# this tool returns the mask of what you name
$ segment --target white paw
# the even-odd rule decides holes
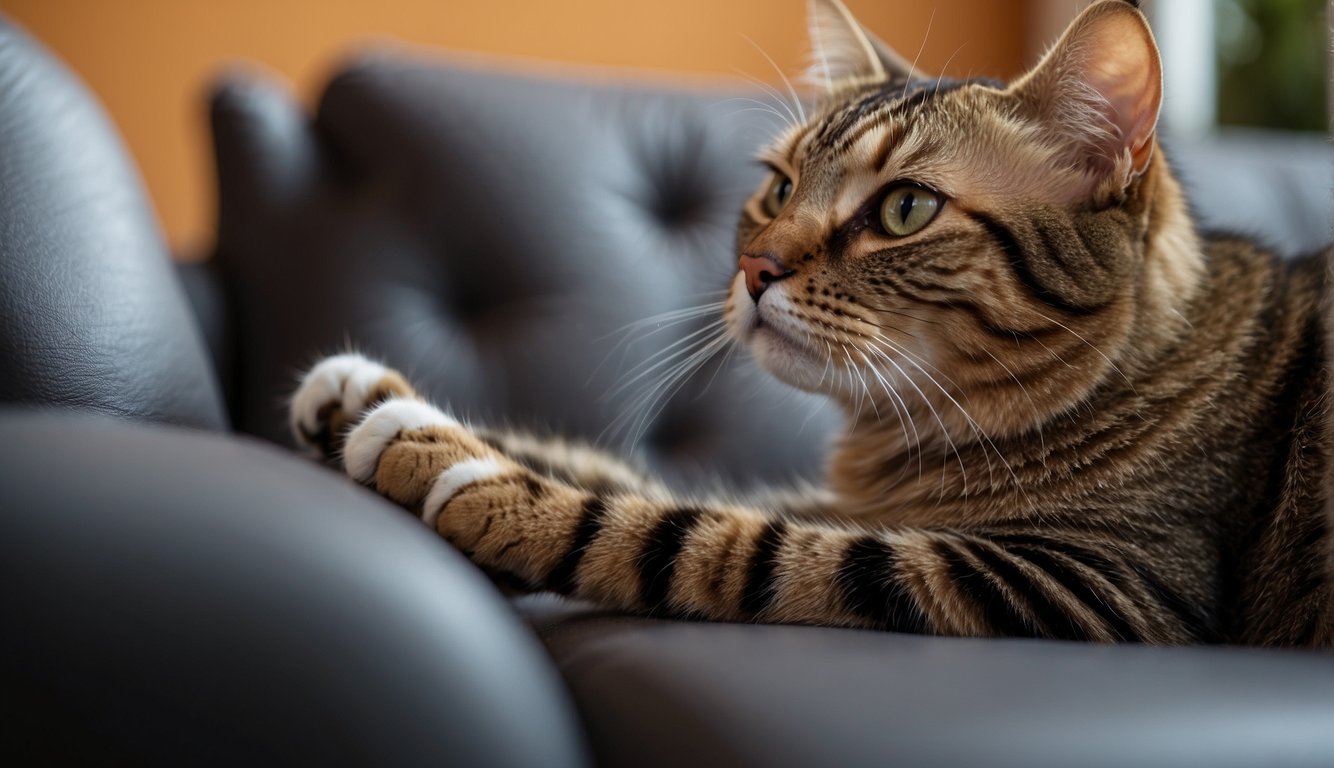
[[[384,366],[353,352],[326,358],[306,373],[291,402],[289,413],[291,431],[300,445],[317,448],[327,429],[330,414],[336,407],[353,418],[365,408],[371,390],[390,370]]]
[[[422,508],[422,520],[433,529],[440,512],[450,499],[464,488],[472,484],[500,474],[505,471],[505,467],[496,459],[488,457],[464,460],[456,463],[440,473],[433,482]]]
[[[386,401],[373,409],[359,422],[349,435],[344,446],[344,463],[347,474],[359,482],[368,483],[374,475],[382,453],[401,431],[418,429],[427,426],[459,427],[459,422],[433,406],[420,400],[405,398],[395,398]]]

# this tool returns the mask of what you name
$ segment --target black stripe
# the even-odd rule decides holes
[[[928,78],[916,81],[909,87],[909,95],[893,105],[892,111],[896,115],[901,116],[928,100],[954,91],[972,84],[981,84],[996,88],[997,81],[989,78],[950,79],[946,78],[934,81]],[[901,87],[893,89],[902,94]]]
[[[1127,563],[1130,573],[1100,554],[1066,541],[1055,540],[1033,534],[996,534],[989,537],[994,541],[1005,543],[1029,544],[1063,554],[1092,569],[1121,591],[1126,592],[1126,581],[1132,577],[1151,593],[1149,597],[1172,612],[1196,640],[1210,641],[1218,637],[1217,622],[1207,610],[1195,605],[1167,587],[1151,572],[1141,565]]]
[[[1294,640],[1293,645],[1297,647],[1308,647],[1315,644],[1317,632],[1319,631],[1324,615],[1318,611],[1311,615],[1298,632]]]
[[[538,474],[549,478],[568,482],[571,478],[569,474],[538,455],[499,448],[500,451],[513,461]]]
[[[1057,560],[1049,551],[1023,546],[1009,548],[1010,553],[1023,558],[1040,569],[1057,582],[1079,601],[1094,611],[1103,619],[1115,640],[1126,642],[1142,642],[1142,638],[1132,624],[1123,617],[1082,577],[1064,563]]]
[[[572,594],[576,587],[575,578],[578,567],[588,547],[600,532],[604,524],[608,510],[606,500],[599,496],[593,496],[584,502],[580,519],[575,529],[570,546],[545,579],[546,588],[561,594]]]
[[[939,541],[936,546],[939,555],[947,565],[951,578],[956,588],[975,602],[982,611],[985,622],[999,635],[1011,637],[1035,637],[1039,635],[1038,629],[1012,603],[989,574],[980,570],[969,561],[960,550],[947,541]]]
[[[988,544],[979,542],[974,544],[972,550],[991,572],[994,578],[1007,586],[1011,594],[1027,605],[1028,610],[1044,630],[1048,637],[1065,640],[1086,641],[1091,640],[1087,631],[1069,611],[1052,601],[1039,584],[1032,579],[1018,566],[1001,552],[994,549]]]
[[[663,607],[669,594],[674,574],[677,557],[683,547],[685,538],[703,515],[699,509],[685,508],[668,512],[659,521],[647,537],[638,561],[641,586],[641,600],[650,610]]]
[[[1051,538],[1043,535],[1028,533],[998,533],[988,535],[989,539],[1003,545],[1010,544],[1027,545],[1064,555],[1093,570],[1114,586],[1120,588],[1126,578],[1126,573],[1116,564],[1102,555],[1079,545],[1063,540]]]
[[[1294,578],[1288,599],[1289,603],[1295,603],[1306,599],[1326,584],[1327,579],[1323,562],[1317,561],[1308,561],[1303,563],[1299,575]]]
[[[816,140],[819,145],[831,148],[838,152],[844,152],[859,138],[866,129],[863,125],[875,125],[867,119],[877,116],[887,107],[888,115],[900,117],[929,100],[972,84],[979,84],[997,88],[1004,87],[999,81],[989,78],[972,78],[959,80],[948,78],[922,78],[909,81],[898,79],[875,86],[876,90],[845,107],[827,122]]]
[[[1298,552],[1306,552],[1314,549],[1316,554],[1323,553],[1325,548],[1327,533],[1327,527],[1324,520],[1320,518],[1312,518],[1306,523],[1304,532],[1294,541],[1292,549]]]
[[[1067,244],[1062,236],[1056,232],[1046,219],[1040,217],[1033,219],[1033,227],[1042,244],[1045,253],[1066,275],[1074,277],[1074,268],[1080,265],[1073,265],[1067,257]],[[1078,247],[1083,250],[1085,258],[1081,259],[1085,268],[1096,267],[1096,262],[1091,258],[1086,243],[1081,239]]]
[[[984,214],[970,212],[971,217],[978,221],[1001,248],[1011,265],[1016,278],[1038,299],[1049,306],[1069,314],[1078,315],[1087,315],[1096,310],[1072,304],[1043,286],[1031,269],[1030,257],[1026,254],[1012,231],[1000,222]]]
[[[924,612],[898,572],[896,551],[888,542],[873,536],[863,536],[853,541],[849,546],[836,577],[843,602],[848,611],[871,622],[875,627],[891,630],[919,634],[928,632],[929,628]]]
[[[746,580],[740,603],[741,611],[748,615],[754,616],[766,611],[776,595],[775,567],[777,562],[777,555],[786,532],[786,524],[781,520],[768,522],[755,542],[755,548],[749,564]]]
[[[1325,566],[1326,541],[1328,532],[1325,522],[1322,518],[1313,518],[1307,522],[1306,530],[1297,536],[1290,549],[1296,556],[1292,559],[1301,561],[1297,572],[1294,576],[1289,600],[1294,603],[1305,599],[1325,585],[1327,581]]]
[[[946,299],[934,299],[919,295],[915,295],[905,290],[899,290],[903,295],[914,302],[967,312],[974,320],[982,331],[998,339],[1011,342],[1022,342],[1029,339],[1036,340],[1041,337],[1052,336],[1059,332],[1063,333],[1066,331],[1058,326],[1043,327],[1031,330],[1025,330],[1009,328],[995,324],[980,305],[964,297],[956,296]]]
[[[1192,603],[1175,591],[1169,588],[1145,567],[1131,562],[1130,566],[1154,599],[1173,613],[1187,630],[1192,639],[1204,642],[1217,641],[1219,635],[1215,621],[1205,609]]]
[[[919,291],[944,293],[951,295],[957,295],[962,294],[967,295],[969,291],[961,287],[955,287],[946,285],[939,283],[931,283],[912,277],[904,276],[900,279],[907,285]],[[941,299],[945,302],[949,299]]]
[[[503,591],[514,594],[530,593],[536,591],[534,586],[520,575],[511,571],[495,568],[487,568],[483,570],[494,584]]]

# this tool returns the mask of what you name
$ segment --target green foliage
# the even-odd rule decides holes
[[[1218,0],[1219,64],[1220,88],[1218,106],[1220,124],[1253,126],[1299,130],[1324,131],[1327,123],[1326,90],[1327,52],[1330,42],[1325,0]]]

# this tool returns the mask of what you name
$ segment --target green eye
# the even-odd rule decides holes
[[[766,192],[763,203],[763,207],[766,214],[771,217],[776,217],[790,199],[793,189],[793,183],[788,177],[781,173],[776,172]]]
[[[880,215],[883,228],[888,233],[895,236],[905,236],[913,234],[923,229],[934,219],[942,204],[942,198],[935,193],[917,186],[905,185],[893,188],[885,197],[881,205]]]

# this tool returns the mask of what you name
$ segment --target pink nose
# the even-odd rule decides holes
[[[739,268],[745,274],[747,290],[757,303],[761,295],[771,283],[776,282],[787,277],[792,274],[792,270],[785,270],[777,259],[771,255],[756,256],[745,254],[740,257]]]

